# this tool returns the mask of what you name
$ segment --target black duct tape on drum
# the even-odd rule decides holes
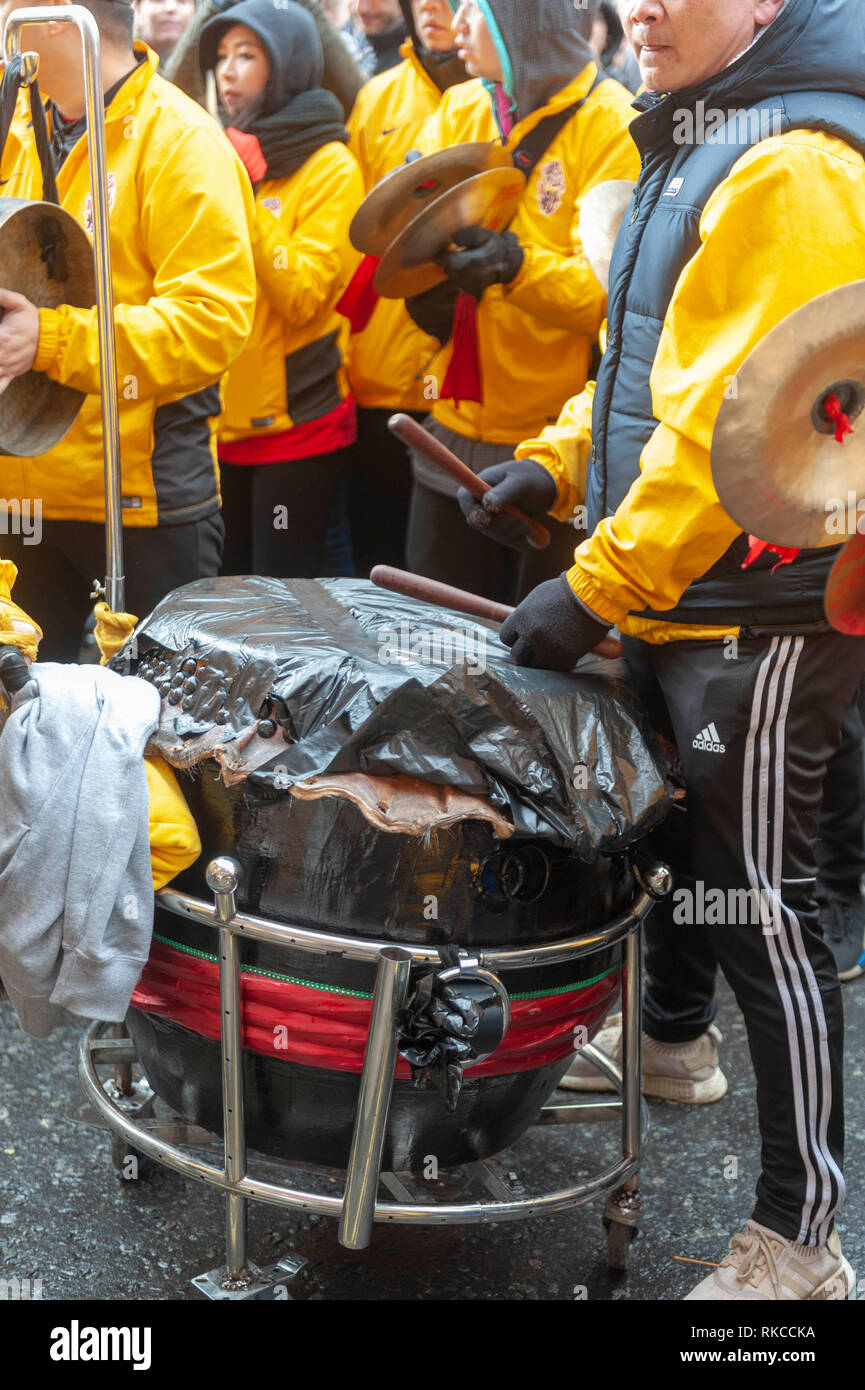
[[[669,759],[627,683],[626,663],[588,659],[569,675],[516,667],[494,626],[392,593],[360,580],[290,581],[253,577],[200,580],[168,595],[139,627],[133,640],[111,663],[115,669],[154,680],[163,695],[163,716],[152,748],[180,768],[231,746],[234,770],[245,774],[247,797],[271,798],[318,774],[354,771],[375,775],[407,775],[489,798],[515,825],[515,835],[558,844],[590,862],[602,854],[619,853],[664,819],[674,796]],[[255,736],[256,721],[272,719],[270,744]]]

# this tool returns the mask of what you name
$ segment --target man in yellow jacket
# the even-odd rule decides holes
[[[400,300],[379,299],[371,313],[356,321],[350,346],[349,377],[358,408],[358,436],[350,493],[352,541],[357,572],[363,576],[376,562],[404,567],[411,471],[405,449],[387,429],[387,420],[394,411],[422,414],[429,408],[428,373],[439,346],[437,340],[418,329]],[[427,118],[437,110],[444,92],[467,79],[467,72],[456,53],[452,25],[457,0],[400,0],[410,37],[402,47],[403,63],[371,80],[360,92],[350,120],[350,146],[360,164],[367,193],[404,162]]]
[[[227,141],[207,114],[158,75],[156,54],[131,40],[133,10],[121,0],[86,0],[101,29],[113,270],[128,608],[142,616],[171,588],[218,572],[222,535],[213,429],[221,408],[218,383],[248,338],[256,298],[249,229],[253,209],[248,178]],[[80,415],[62,442],[41,458],[0,460],[0,495],[30,500],[41,508],[42,536],[38,566],[27,565],[18,584],[25,606],[40,607],[46,632],[45,653],[53,659],[76,659],[93,577],[104,569],[102,441],[96,311],[68,306],[38,310],[22,296],[0,290],[0,381],[32,368],[88,394]],[[40,83],[46,96],[60,203],[92,231],[80,40],[73,25],[27,29],[26,44],[40,53]],[[43,188],[33,136],[21,105],[2,159],[3,195],[39,199]],[[9,537],[11,559],[23,560],[20,539]]]
[[[454,25],[460,53],[477,80],[450,89],[416,142],[423,153],[470,141],[502,141],[528,176],[526,191],[509,230],[497,235],[469,228],[455,239],[465,250],[442,257],[449,283],[408,303],[414,317],[438,336],[443,348],[430,370],[435,393],[431,429],[476,472],[511,459],[517,443],[556,420],[562,400],[585,381],[606,305],[606,295],[583,254],[578,229],[581,201],[594,186],[610,179],[636,179],[640,161],[628,135],[629,96],[619,84],[602,77],[581,31],[590,23],[592,5],[576,10],[571,0],[541,0],[529,10],[518,0],[482,0],[460,6]],[[478,536],[459,544],[454,533],[456,487],[416,455],[408,550],[411,570],[511,603],[560,566],[575,537],[572,527],[559,526],[551,550],[518,559]],[[464,312],[476,300],[477,360],[473,364]]]
[[[824,1300],[850,1297],[855,1278],[841,1251],[833,1221],[843,1202],[842,1010],[833,957],[818,927],[814,839],[826,768],[865,667],[865,641],[831,631],[823,616],[823,591],[836,549],[803,550],[793,559],[762,552],[723,511],[713,484],[710,453],[716,418],[749,351],[781,320],[814,297],[860,278],[865,225],[865,20],[858,0],[672,0],[627,0],[622,9],[647,88],[632,128],[644,168],[612,258],[607,349],[594,392],[570,403],[556,427],[525,443],[481,511],[463,496],[464,510],[491,535],[499,531],[503,502],[566,515],[586,500],[590,534],[563,575],[538,587],[503,626],[501,636],[520,664],[568,670],[616,623],[633,676],[656,723],[678,746],[688,791],[687,812],[662,829],[678,880],[673,898],[654,914],[647,933],[646,1031],[685,1100],[718,1069],[711,1037],[716,967],[720,963],[743,1011],[756,1074],[763,1163],[753,1217],[718,1269],[687,1297],[699,1300]]]

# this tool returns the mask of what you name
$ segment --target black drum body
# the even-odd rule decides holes
[[[173,886],[210,901],[203,874],[211,857],[230,853],[242,865],[239,910],[295,925],[405,944],[512,949],[588,933],[626,910],[635,886],[627,858],[618,855],[589,866],[556,847],[498,840],[485,822],[470,819],[426,837],[384,832],[370,823],[356,805],[337,796],[309,801],[286,797],[252,806],[243,786],[226,789],[205,766],[203,774],[181,780],[204,842],[202,858]],[[251,1146],[269,1155],[344,1168],[351,1141],[376,966],[335,955],[288,951],[244,939],[242,949],[247,1138]],[[442,1166],[486,1157],[511,1143],[528,1126],[571,1062],[574,1049],[591,1040],[619,994],[622,948],[614,946],[577,961],[501,973],[511,999],[511,1026],[501,1047],[486,1061],[466,1071],[456,1110],[451,1114],[434,1086],[414,1089],[406,1063],[398,1064],[384,1157],[385,1169],[422,1171],[432,1157]],[[127,1023],[149,1080],[159,1095],[186,1118],[221,1133],[221,1087],[216,939],[214,930],[158,908],[153,953],[135,995]],[[413,981],[431,967],[413,969]]]

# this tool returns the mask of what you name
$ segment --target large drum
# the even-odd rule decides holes
[[[624,913],[635,895],[631,848],[663,814],[670,799],[663,757],[614,670],[572,677],[516,672],[490,630],[484,630],[491,657],[474,685],[463,668],[459,695],[450,686],[451,732],[425,713],[445,668],[422,673],[410,662],[382,674],[380,629],[394,603],[416,623],[447,625],[448,617],[354,581],[328,581],[314,588],[267,580],[201,581],[171,595],[139,630],[132,671],[156,682],[165,699],[157,747],[177,768],[201,835],[204,854],[172,888],[210,901],[203,870],[213,857],[230,853],[243,867],[237,908],[260,917],[346,936],[444,948],[517,948],[586,934]],[[242,940],[242,988],[248,1142],[267,1154],[344,1168],[351,1141],[375,975],[374,965],[339,955],[287,950]],[[577,961],[501,972],[512,1010],[507,1034],[491,1056],[465,1071],[455,1110],[449,1110],[438,1088],[414,1086],[407,1061],[398,1063],[383,1164],[389,1170],[421,1170],[433,1156],[442,1166],[490,1156],[526,1129],[580,1047],[594,1036],[621,990],[622,948],[614,945]],[[216,935],[210,927],[158,907],[152,955],[133,998],[127,1024],[150,1083],[177,1112],[217,1133],[221,1128],[220,1018]],[[592,785],[562,784],[558,764],[582,769],[579,728],[597,751]],[[529,678],[507,756],[501,710],[516,711],[507,683]],[[570,736],[554,706],[559,698],[579,707]],[[546,730],[537,725],[537,696],[550,719]],[[413,726],[400,719],[400,707],[413,711]]]

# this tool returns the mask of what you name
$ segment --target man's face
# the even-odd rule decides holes
[[[352,17],[366,35],[375,36],[385,34],[399,25],[403,19],[399,0],[349,0]]]
[[[619,9],[626,33],[638,59],[643,80],[649,90],[660,92],[679,91],[701,83],[730,65],[752,42],[760,28],[772,22],[784,5],[785,0],[620,0]]]
[[[135,0],[136,34],[163,58],[171,54],[185,31],[195,12],[195,0]]]
[[[452,51],[455,45],[453,26],[454,15],[447,0],[412,0],[412,14],[420,42],[424,48],[431,52],[444,53]]]
[[[503,82],[504,76],[500,58],[490,31],[477,0],[463,0],[454,20],[454,31],[460,58],[471,75],[492,82]]]
[[[55,26],[49,24],[29,25],[20,31],[21,47],[22,52],[36,52],[39,56],[38,83],[42,94],[48,96],[62,90],[64,77],[68,78],[68,65],[75,62],[80,69],[81,40],[75,27],[69,23]],[[10,13],[31,7],[31,0],[7,0],[3,13],[3,24]],[[58,0],[47,0],[50,5]]]

